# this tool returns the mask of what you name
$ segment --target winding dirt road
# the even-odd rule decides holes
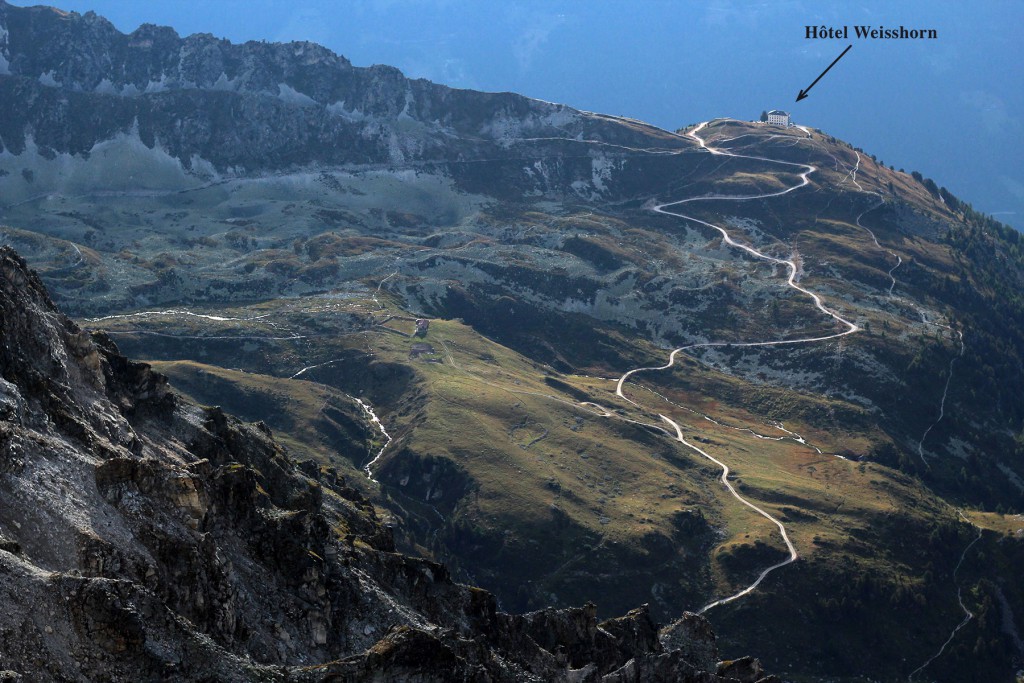
[[[960,630],[974,618],[974,613],[969,610],[963,601],[962,588],[956,581],[957,574],[966,557],[968,552],[982,537],[982,529],[964,515],[961,510],[957,510],[958,515],[966,522],[977,529],[977,535],[964,549],[952,574],[953,582],[957,589],[957,599],[961,609],[965,615],[963,619],[952,631],[947,639],[942,645],[938,651],[908,676],[908,681],[913,681],[916,676],[941,656]]]
[[[965,345],[963,339],[963,332],[950,326],[928,321],[923,312],[921,312],[922,322],[954,332],[958,334],[960,346],[960,352],[952,358],[949,364],[946,381],[940,403],[940,409],[938,417],[927,427],[918,443],[918,450],[919,456],[926,468],[930,469],[930,465],[925,458],[923,447],[925,440],[930,432],[945,416],[945,404],[953,374],[954,365],[958,359],[962,357],[965,351]]]
[[[697,134],[709,124],[705,121],[688,133],[702,148],[715,155],[759,160],[802,168],[799,184],[777,192],[743,196],[709,195],[670,202],[652,207],[654,212],[674,216],[715,230],[721,234],[725,243],[755,257],[788,268],[787,285],[809,297],[817,309],[846,328],[836,334],[788,340],[737,343],[731,342],[713,342],[690,344],[673,350],[669,355],[668,362],[661,366],[635,368],[623,374],[616,384],[616,395],[638,408],[642,407],[623,393],[624,386],[634,374],[672,369],[678,354],[694,348],[731,346],[738,347],[776,346],[819,342],[842,337],[858,332],[862,328],[825,306],[821,296],[797,284],[798,267],[793,259],[782,259],[769,255],[736,240],[722,227],[669,208],[682,206],[692,202],[717,200],[736,201],[747,201],[784,195],[806,186],[810,183],[808,176],[818,170],[813,166],[755,156],[737,154],[710,146]],[[790,555],[784,560],[764,569],[751,585],[727,597],[712,601],[700,609],[698,613],[703,613],[717,606],[731,602],[748,595],[772,572],[796,561],[799,556],[783,524],[776,518],[740,495],[728,480],[730,470],[728,466],[685,439],[679,424],[659,413],[660,418],[674,429],[677,441],[714,463],[722,469],[720,480],[734,498],[777,525]],[[960,353],[951,360],[937,418],[924,432],[918,445],[919,455],[924,462],[923,444],[931,429],[942,420],[954,363],[964,354],[963,332],[950,326],[930,322],[921,314],[924,323],[938,326],[959,334]],[[892,298],[896,282],[893,272],[904,262],[899,255],[881,245],[872,230],[861,223],[861,217],[885,203],[879,196],[879,202],[856,217],[856,225],[868,232],[877,248],[896,258],[896,263],[888,272],[891,281],[887,294]],[[962,601],[961,588],[957,586],[957,597],[965,616],[936,654],[910,675],[911,679],[941,655],[963,626],[974,617]],[[964,550],[954,573],[954,579],[969,550],[981,537],[980,527],[979,534]],[[857,163],[848,176],[859,189],[863,190],[855,177],[860,164],[860,154],[857,153]]]
[[[769,255],[736,240],[722,227],[668,208],[699,201],[721,200],[746,201],[781,196],[810,184],[808,176],[817,170],[814,166],[770,159],[763,157],[735,154],[709,146],[696,134],[708,124],[704,122],[688,134],[712,154],[765,161],[803,168],[800,184],[777,192],[743,196],[711,195],[670,202],[652,207],[655,212],[684,219],[718,231],[726,244],[773,264],[785,266],[788,270],[787,285],[809,297],[818,310],[842,324],[847,329],[834,334],[796,339],[755,342],[709,342],[692,344],[677,348],[670,353],[668,363],[662,366],[636,368],[627,372],[617,381],[616,394],[634,405],[638,405],[623,394],[623,386],[632,375],[643,372],[667,370],[674,366],[676,355],[689,349],[709,347],[752,347],[800,344],[816,342],[839,338],[860,331],[860,327],[825,306],[820,296],[796,283],[799,268],[793,259],[782,259]]]
[[[720,480],[729,491],[733,497],[743,504],[775,524],[778,528],[789,552],[788,558],[763,570],[752,584],[744,589],[728,597],[713,601],[701,608],[697,613],[702,614],[712,608],[738,599],[754,591],[767,575],[776,569],[787,565],[797,560],[799,555],[784,526],[779,520],[741,496],[732,485],[728,478],[730,471],[728,466],[685,439],[679,425],[669,418],[663,415],[658,416],[675,430],[676,440],[693,450],[722,468]]]
[[[871,237],[876,247],[880,250],[884,251],[897,259],[896,264],[889,270],[887,274],[891,279],[891,283],[888,290],[888,296],[893,297],[893,291],[897,283],[893,273],[902,265],[902,258],[894,252],[884,247],[879,243],[875,234],[872,230],[861,223],[861,218],[868,213],[884,205],[884,201],[879,194],[879,198],[878,203],[867,209],[857,216],[856,221],[856,225],[867,232]],[[857,162],[859,166],[860,159],[859,152]]]
[[[667,363],[660,366],[635,368],[624,373],[616,384],[616,395],[639,409],[643,407],[625,395],[623,390],[630,378],[638,373],[664,371],[673,367],[678,354],[691,349],[711,347],[759,347],[814,343],[843,337],[860,331],[860,327],[826,306],[819,295],[797,283],[799,268],[794,259],[781,259],[758,250],[733,238],[725,228],[670,208],[702,201],[748,201],[783,196],[810,184],[809,175],[817,170],[816,166],[772,159],[765,157],[737,154],[710,146],[698,135],[709,123],[703,122],[687,134],[698,143],[701,148],[714,155],[750,159],[800,168],[800,183],[780,191],[753,195],[708,195],[669,202],[651,207],[655,212],[680,218],[712,229],[720,233],[725,243],[754,257],[788,269],[787,285],[811,299],[816,308],[845,328],[837,333],[794,339],[753,342],[708,342],[691,344],[674,349],[669,355]],[[734,601],[752,592],[772,572],[797,560],[799,555],[781,521],[739,494],[728,479],[730,470],[727,465],[686,440],[679,425],[668,417],[659,414],[660,419],[672,427],[677,441],[723,469],[720,479],[733,497],[777,526],[789,552],[786,559],[763,570],[752,584],[729,596],[710,602],[698,611],[703,613],[717,606]]]

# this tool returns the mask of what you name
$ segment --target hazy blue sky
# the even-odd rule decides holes
[[[980,209],[1024,230],[1024,57],[1019,32],[1024,23],[1024,0],[856,2],[706,0],[702,2],[643,0],[631,3],[608,0],[503,0],[97,0],[60,0],[56,5],[74,11],[96,10],[126,33],[144,22],[171,25],[181,33],[207,32],[234,40],[311,40],[324,44],[360,66],[381,63],[397,66],[407,74],[458,87],[495,91],[508,90],[589,110],[628,115],[670,128],[716,116],[755,118],[762,109],[784,108],[793,112],[795,121],[818,127],[872,153],[898,168],[921,171]],[[937,29],[937,41],[805,40],[805,24],[906,26]],[[801,103],[794,102],[798,90],[805,87],[852,41],[853,48]]]

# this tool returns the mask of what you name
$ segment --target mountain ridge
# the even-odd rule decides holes
[[[265,154],[284,131],[309,131],[300,147],[307,152],[348,138],[363,142],[322,158],[333,163],[349,161],[397,163],[435,159],[461,136],[498,144],[507,139],[597,132],[622,142],[638,140],[628,126],[652,127],[635,121],[626,126],[613,119],[510,93],[485,93],[452,89],[420,79],[411,81],[391,66],[353,67],[349,61],[313,43],[269,44],[250,42],[238,46],[204,33],[181,39],[172,29],[146,25],[126,36],[97,15],[68,14],[42,7],[20,9],[5,3],[0,6],[0,24],[5,28],[0,53],[5,61],[1,74],[15,77],[38,98],[46,95],[35,84],[65,92],[73,109],[76,95],[96,94],[121,97],[118,127],[89,135],[89,131],[78,131],[79,139],[47,140],[53,151],[80,154],[117,132],[134,128],[150,148],[158,138],[188,167],[192,162],[174,130],[166,126],[163,101],[183,91],[242,95],[239,123],[261,113],[272,118],[273,137],[252,130],[245,134],[261,136],[253,147],[263,153],[263,159],[239,157],[237,138],[226,124],[207,134],[210,144],[221,134],[236,142],[234,157],[221,146],[207,156],[222,172],[235,165],[252,166],[258,162],[275,169],[290,160]],[[10,123],[0,133],[13,154],[22,152],[23,136],[9,126],[18,124],[17,110],[5,110],[3,119]],[[189,96],[181,94],[185,101],[168,103],[173,107],[188,107]],[[80,56],[72,61],[61,58],[67,49]],[[21,99],[25,94],[8,90],[6,96]],[[664,144],[679,143],[662,131]],[[191,139],[203,131],[192,124]],[[120,64],[116,74],[109,69],[115,61]],[[288,116],[305,122],[286,121]],[[300,111],[312,106],[314,113]]]

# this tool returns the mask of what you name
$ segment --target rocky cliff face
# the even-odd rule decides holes
[[[644,607],[599,625],[593,606],[520,615],[500,614],[490,593],[453,583],[442,565],[395,554],[389,530],[381,525],[371,505],[333,471],[285,452],[262,423],[244,424],[219,410],[189,404],[170,391],[165,377],[120,355],[107,336],[89,335],[55,309],[38,278],[11,249],[0,250],[0,553],[0,591],[5,606],[0,618],[0,662],[27,680],[363,680],[726,681],[716,675],[714,637],[704,620],[690,615],[661,634]]]
[[[0,1],[0,151],[18,155],[27,150],[44,155],[89,155],[102,143],[127,135],[179,162],[186,172],[203,177],[286,169],[308,164],[390,164],[416,162],[448,162],[515,157],[504,151],[513,139],[582,138],[640,145],[653,134],[674,139],[646,124],[620,121],[509,93],[494,94],[452,89],[422,80],[409,80],[391,66],[355,67],[346,59],[312,43],[271,44],[251,42],[238,46],[204,33],[181,39],[171,28],[146,25],[125,36],[97,14],[66,13],[46,7],[17,8]]]

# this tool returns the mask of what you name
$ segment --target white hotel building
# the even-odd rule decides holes
[[[790,127],[790,113],[780,110],[773,110],[768,112],[768,124],[777,125],[785,127]]]

